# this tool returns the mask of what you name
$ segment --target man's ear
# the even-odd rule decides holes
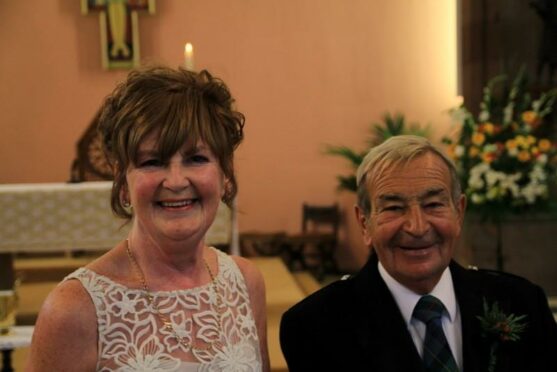
[[[456,206],[457,212],[459,219],[461,226],[464,220],[465,212],[467,204],[467,199],[465,194],[461,194],[459,198],[458,202]]]
[[[366,216],[365,212],[357,205],[355,205],[355,213],[358,224],[362,233],[363,240],[366,247],[371,248],[372,246],[372,239],[368,228],[369,220],[369,216]]]

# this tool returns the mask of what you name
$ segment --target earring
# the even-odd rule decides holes
[[[128,200],[124,200],[123,199],[122,204],[125,208],[129,208],[131,205],[130,201]]]

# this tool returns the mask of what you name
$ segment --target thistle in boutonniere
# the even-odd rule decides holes
[[[484,297],[483,306],[483,316],[478,316],[480,323],[483,337],[491,340],[490,356],[488,368],[488,372],[493,372],[497,361],[497,357],[496,353],[498,348],[501,343],[518,341],[522,332],[526,329],[527,325],[524,321],[526,315],[517,316],[514,314],[506,314],[500,310],[497,301],[490,306]]]

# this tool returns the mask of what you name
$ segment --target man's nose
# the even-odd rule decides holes
[[[414,205],[409,208],[407,213],[406,220],[404,226],[404,231],[414,236],[422,236],[426,234],[429,229],[429,223],[427,217],[422,209],[419,205]]]

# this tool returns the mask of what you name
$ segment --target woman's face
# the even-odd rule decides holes
[[[160,244],[166,241],[180,241],[190,239],[201,240],[213,222],[221,199],[224,192],[224,177],[217,159],[208,146],[200,141],[192,152],[186,153],[184,149],[176,153],[164,164],[157,155],[156,135],[152,134],[147,137],[139,147],[138,162],[128,168],[126,176],[128,197],[134,210],[134,227]]]

